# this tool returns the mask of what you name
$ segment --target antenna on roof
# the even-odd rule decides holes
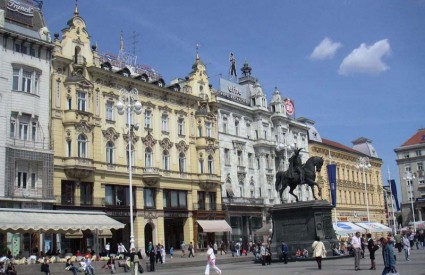
[[[132,38],[132,42],[131,42],[133,49],[133,55],[136,56],[136,51],[139,40],[138,42],[138,37],[141,35],[138,33],[135,32],[137,31],[133,31],[133,33],[130,37],[131,40]]]

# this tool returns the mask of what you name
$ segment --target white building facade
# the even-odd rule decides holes
[[[24,208],[51,209],[53,204],[53,152],[50,145],[49,128],[50,93],[49,88],[51,51],[52,47],[49,31],[45,25],[43,17],[38,7],[23,1],[0,1],[0,127],[1,131],[0,140],[0,208]],[[14,256],[22,249],[23,254],[30,252],[24,249],[30,247],[21,243],[22,234],[7,234],[8,246]]]
[[[282,203],[275,189],[275,175],[278,170],[283,170],[287,168],[287,160],[295,148],[303,148],[301,154],[304,163],[308,157],[308,148],[307,127],[293,119],[288,115],[279,91],[274,92],[270,105],[257,79],[251,76],[251,68],[245,63],[242,69],[243,75],[236,83],[220,78],[220,88],[217,92],[219,141],[221,165],[223,207],[226,211],[227,219],[232,228],[230,240],[247,242],[260,240],[260,236],[256,236],[256,231],[270,221],[268,211],[274,204]],[[300,196],[300,200],[306,200],[311,197],[310,193],[301,187],[296,191]],[[291,202],[295,199],[288,196],[289,187],[283,194],[284,202]]]

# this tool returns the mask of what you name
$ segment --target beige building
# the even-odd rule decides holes
[[[132,160],[132,179],[135,244],[137,248],[145,247],[149,241],[165,244],[167,250],[172,246],[177,249],[182,241],[198,243],[199,236],[214,239],[214,235],[204,233],[196,221],[211,219],[224,219],[224,213],[221,209],[220,174],[217,122],[211,105],[215,100],[205,67],[198,54],[190,72],[187,77],[173,81],[171,86],[166,86],[161,76],[148,68],[134,63],[135,58],[125,52],[122,40],[119,55],[101,55],[92,43],[85,24],[76,7],[74,15],[68,22],[61,35],[55,34],[52,63],[51,90],[52,108],[51,113],[54,150],[54,192],[56,199],[55,209],[103,211],[113,218],[125,224],[126,228],[106,233],[105,237],[111,242],[111,252],[115,251],[118,242],[122,242],[128,249],[130,236],[130,200],[128,159]],[[123,99],[120,95],[121,90],[129,91],[138,90],[138,99],[142,105],[142,112],[139,116],[133,112],[130,131],[127,122],[127,116],[118,114],[116,104]],[[84,242],[67,239],[57,240],[62,249],[72,250],[89,248],[93,239],[92,232],[83,231]]]
[[[322,188],[322,199],[331,201],[330,187],[329,185],[326,166],[331,162],[337,165],[337,181],[336,186],[337,195],[336,218],[339,221],[349,221],[354,222],[367,221],[368,219],[365,195],[365,178],[367,189],[370,221],[387,224],[385,209],[385,204],[383,196],[382,176],[381,172],[382,160],[376,156],[376,152],[369,154],[362,153],[349,147],[333,141],[322,138],[321,141],[310,141],[309,146],[310,155],[323,157],[325,161],[317,181]],[[360,157],[369,157],[371,167],[363,174],[363,170],[358,168],[357,164]],[[369,140],[361,138],[355,141],[354,149],[363,142],[372,148]],[[335,213],[333,213],[333,220],[335,223]]]

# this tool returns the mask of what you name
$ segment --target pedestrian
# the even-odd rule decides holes
[[[43,260],[45,261],[41,264],[41,272],[44,272],[45,274],[46,275],[50,275],[49,263],[49,259],[47,257]]]
[[[379,246],[377,246],[372,238],[371,234],[370,233],[366,233],[368,234],[366,235],[368,239],[367,244],[368,249],[371,263],[371,267],[368,269],[372,270],[376,270],[375,255],[375,251],[379,249]]]
[[[387,239],[386,239],[382,237],[380,240],[382,247],[383,251],[382,251],[384,263],[384,270],[382,271],[382,275],[385,275],[391,272],[395,274],[397,273],[395,266],[395,259],[393,249],[393,247],[389,245]]]
[[[410,232],[408,235],[409,240],[410,244],[410,249],[413,249],[414,245],[414,236],[413,232]]]
[[[410,253],[410,249],[411,249],[410,245],[410,241],[407,235],[408,234],[404,234],[402,238],[402,243],[405,254],[405,257],[406,261],[410,261],[410,257],[409,259]]]
[[[235,251],[235,246],[234,241],[231,241],[230,245],[230,249],[232,254],[232,257],[234,257]]]
[[[172,259],[174,255],[174,248],[172,247],[170,247],[170,252],[169,250],[170,256]]]
[[[270,246],[271,245],[267,244],[265,249],[266,257],[266,261],[267,265],[271,265],[271,261],[272,255],[271,251]]]
[[[261,245],[260,252],[262,264],[264,266],[266,262],[266,250],[265,245],[263,242]]]
[[[221,256],[223,253],[223,251],[225,255],[226,253],[225,244],[222,240],[220,246],[221,252]]]
[[[281,243],[281,252],[282,257],[281,259],[283,260],[284,264],[285,264],[289,263],[287,262],[288,256],[288,248],[287,244],[283,241]]]
[[[108,241],[105,245],[106,256],[109,257],[110,255],[110,244]]]
[[[402,236],[400,234],[396,234],[395,236],[395,240],[396,244],[395,245],[398,250],[398,251],[400,254],[403,247],[402,242],[401,244]]]
[[[136,249],[134,248],[132,248],[130,254],[130,267],[131,275],[137,275],[139,274],[138,269],[139,262],[139,258],[136,252]]]
[[[166,253],[165,249],[163,245],[161,245],[160,248],[162,260],[162,263],[165,263],[166,257]]]
[[[182,252],[182,256],[180,257],[184,257],[185,255],[185,248],[186,246],[183,240],[180,245],[180,248]]]
[[[149,252],[149,253],[148,257],[149,255],[150,270],[148,271],[154,272],[155,270],[155,265],[156,255],[154,249],[153,249]]]
[[[75,267],[71,261],[71,258],[68,258],[66,262],[66,265],[65,270],[71,271],[74,274],[72,275],[77,275],[78,271],[79,272],[78,268]]]
[[[318,265],[318,269],[322,269],[322,258],[325,258],[326,256],[326,249],[324,244],[321,240],[320,242],[320,237],[317,236],[315,240],[312,245],[313,253],[313,258],[314,256]]]
[[[156,263],[160,262],[162,265],[163,263],[161,252],[161,246],[159,242],[158,245],[156,247],[156,261],[155,261]]]
[[[240,250],[241,246],[240,242],[238,242],[235,244],[236,256],[240,256]]]
[[[188,257],[189,259],[192,255],[192,257],[195,257],[193,253],[193,248],[194,250],[193,245],[191,241],[188,247],[189,254]]]
[[[355,269],[356,271],[360,270],[360,261],[362,249],[361,250],[361,245],[360,232],[356,232],[355,235],[356,236],[353,236],[351,241],[352,247],[352,248],[354,251],[355,265]]]
[[[361,250],[362,248],[361,254],[361,258],[363,259],[365,258],[364,256],[366,238],[365,240],[365,234],[362,234],[361,239],[360,237],[361,243]]]
[[[218,250],[218,246],[216,242],[214,242],[213,247],[214,254],[217,255]]]
[[[215,262],[216,258],[211,244],[208,244],[207,247],[207,264],[205,270],[205,275],[209,275],[210,273],[210,267],[214,269],[215,270],[217,274],[221,274],[223,272],[216,266]]]

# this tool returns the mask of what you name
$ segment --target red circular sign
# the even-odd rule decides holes
[[[285,109],[287,114],[289,115],[293,115],[295,110],[295,108],[293,102],[289,99],[285,99],[284,102]]]

